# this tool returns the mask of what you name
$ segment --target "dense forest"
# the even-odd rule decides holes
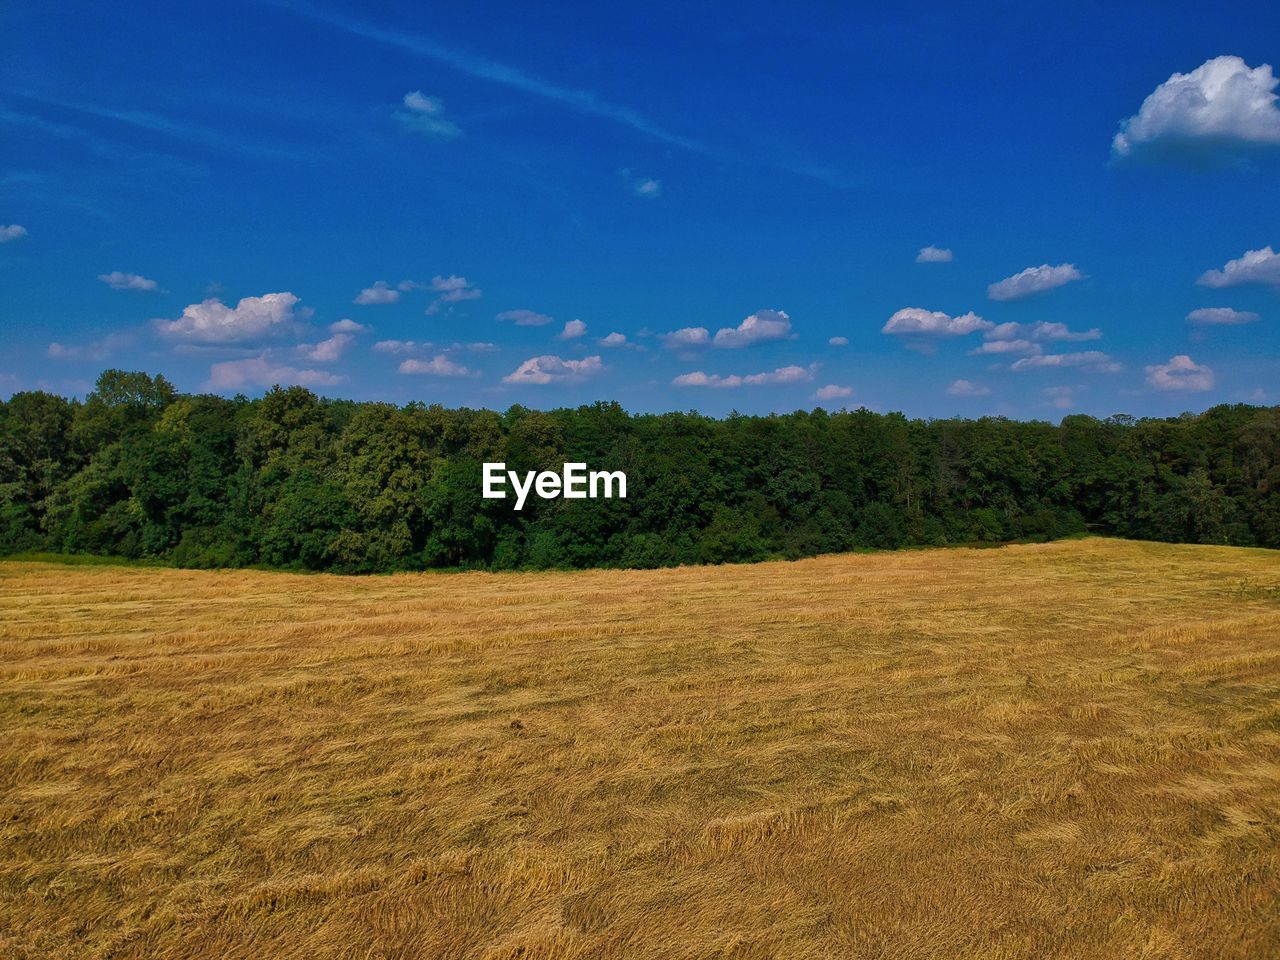
[[[1143,539],[1280,547],[1280,408],[1228,405],[1171,419],[1065,417],[1059,425],[1003,419],[919,420],[864,410],[713,419],[693,413],[630,415],[614,402],[541,412],[514,405],[506,412],[323,399],[300,387],[274,388],[259,399],[180,394],[161,376],[110,370],[82,402],[40,392],[21,392],[0,404],[0,552],[54,551],[150,559],[196,567],[261,565],[285,568],[363,572],[450,567],[505,569],[604,566],[637,567],[798,557],[848,549],[1048,539],[1090,530]],[[568,460],[628,474],[628,499],[531,500],[519,513],[510,501],[481,498],[481,463],[504,460],[511,470],[555,469]]]

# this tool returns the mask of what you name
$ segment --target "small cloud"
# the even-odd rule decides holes
[[[833,384],[827,384],[815,391],[814,395],[814,399],[828,401],[851,398],[855,392],[852,387]]]
[[[10,242],[27,236],[28,232],[26,228],[17,224],[6,225],[0,226],[0,244]]]
[[[395,355],[415,352],[432,348],[429,342],[423,343],[390,339],[376,342],[371,349],[376,352]]]
[[[446,355],[441,353],[428,360],[412,359],[406,359],[398,366],[398,372],[402,374],[424,374],[442,377],[455,378],[467,377],[472,375],[472,370],[449,359]]]
[[[605,368],[599,356],[592,356],[579,360],[566,360],[554,355],[544,355],[525,360],[515,371],[503,378],[503,382],[519,384],[543,384],[578,381],[602,372]]]
[[[97,279],[116,290],[155,291],[159,288],[156,281],[137,274],[114,271],[110,273],[98,275]]]
[[[1232,308],[1222,307],[1215,308],[1202,308],[1194,310],[1187,314],[1186,321],[1194,325],[1240,325],[1258,321],[1260,317],[1258,313],[1247,311],[1239,311]]]
[[[425,310],[427,315],[434,315],[440,312],[442,307],[456,303],[480,299],[483,292],[464,277],[452,275],[448,277],[437,276],[433,277],[428,288],[438,295]]]
[[[972,312],[954,318],[940,311],[929,311],[922,308],[908,307],[896,311],[882,328],[882,333],[897,336],[963,336],[976,331],[991,329],[995,325]]]
[[[601,346],[611,348],[624,347],[629,345],[627,338],[623,333],[613,332],[596,342]]]
[[[383,305],[398,302],[401,296],[400,291],[392,287],[385,281],[379,280],[369,287],[362,290],[353,301],[356,305]]]
[[[1075,391],[1080,388],[1069,386],[1046,387],[1042,392],[1049,404],[1058,409],[1068,409],[1075,404]]]
[[[662,193],[662,186],[659,180],[645,177],[635,176],[630,169],[624,168],[618,172],[629,189],[635,196],[645,199],[658,199]]]
[[[579,319],[575,319],[566,322],[562,331],[558,336],[558,339],[567,340],[579,338],[585,335],[587,331],[587,324]]]
[[[829,345],[841,347],[846,346],[849,344],[848,338],[843,336],[834,336],[828,339]]]
[[[916,258],[915,262],[919,264],[930,263],[949,263],[953,261],[953,251],[947,248],[942,248],[930,245],[920,249]]]
[[[1248,251],[1239,258],[1226,263],[1222,270],[1208,270],[1196,281],[1200,285],[1216,289],[1251,284],[1280,286],[1280,254],[1268,246],[1261,249]]]
[[[1145,366],[1146,382],[1151,386],[1162,391],[1183,391],[1201,392],[1209,390],[1213,387],[1215,380],[1213,371],[1207,366],[1197,364],[1187,355],[1176,355],[1164,364]]]
[[[241,389],[248,387],[268,387],[277,385],[330,386],[345,382],[346,378],[323,370],[300,369],[273,362],[266,355],[243,359],[212,364],[206,387],[214,391]]]
[[[735,328],[722,328],[716,332],[713,343],[716,347],[735,348],[745,347],[758,343],[787,338],[791,336],[792,327],[788,314],[784,311],[767,309],[758,311],[747,317]]]
[[[1048,354],[1024,357],[1014,362],[1010,369],[1017,371],[1041,368],[1081,368],[1095,372],[1116,373],[1122,371],[1122,366],[1114,361],[1108,354],[1098,351],[1084,351],[1065,354]]]
[[[300,301],[290,291],[240,299],[236,307],[232,308],[213,298],[186,307],[179,319],[172,321],[159,319],[152,322],[159,335],[168,339],[206,343],[227,343],[248,341],[290,329],[301,314],[296,314],[294,308]]]
[[[334,333],[348,333],[355,334],[369,331],[371,328],[356,322],[350,319],[344,318],[329,325],[328,329]]]
[[[1082,279],[1084,275],[1072,264],[1063,264],[1055,266],[1045,264],[1035,267],[1029,267],[1014,275],[988,286],[987,293],[990,299],[998,301],[1006,301],[1019,299],[1059,287],[1071,282]]]
[[[778,385],[812,381],[818,365],[813,364],[808,367],[793,365],[778,368],[770,372],[765,372],[743,376],[735,375],[724,376],[697,371],[680,375],[674,378],[672,383],[677,386],[724,388],[734,388],[745,386]]]
[[[325,363],[335,362],[339,359],[354,340],[352,335],[345,333],[337,333],[327,339],[313,344],[300,344],[294,349],[300,357],[310,362]]]
[[[661,335],[665,347],[672,349],[678,349],[706,345],[710,340],[710,335],[708,329],[704,327],[686,327]]]
[[[957,379],[950,384],[945,391],[948,396],[959,397],[971,397],[986,396],[991,394],[991,389],[984,385],[977,384],[966,379]]]
[[[420,90],[405,94],[402,100],[405,110],[397,112],[396,116],[405,129],[441,140],[452,140],[462,135],[460,129],[445,116],[443,103],[439,98],[422,94]]]
[[[496,315],[496,319],[500,321],[509,321],[518,326],[544,326],[553,322],[552,316],[526,309],[515,309],[501,312]],[[583,331],[585,334],[585,324],[583,324]],[[566,331],[570,325],[566,324]]]
[[[986,355],[1017,354],[1032,355],[1041,353],[1043,348],[1037,343],[1024,339],[999,339],[985,341],[981,346],[973,350],[969,351],[970,355]]]
[[[483,353],[494,352],[498,350],[498,346],[491,342],[477,342],[459,343],[451,344],[451,349],[462,350],[479,353]]]
[[[1103,335],[1100,329],[1094,328],[1084,331],[1072,331],[1065,324],[1057,323],[1038,322],[1034,324],[1022,324],[1014,322],[1008,322],[997,325],[983,335],[987,340],[1004,340],[1022,338],[1028,338],[1038,341],[1088,341],[1100,339]]]
[[[1268,63],[1252,69],[1239,56],[1220,56],[1207,61],[1188,74],[1174,73],[1145,99],[1137,114],[1123,121],[1112,142],[1112,155],[1119,158],[1138,157],[1160,160],[1179,160],[1202,164],[1208,161],[1239,158],[1261,148],[1280,147],[1280,111],[1274,91],[1279,82]]]

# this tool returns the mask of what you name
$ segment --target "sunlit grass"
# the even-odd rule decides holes
[[[1280,949],[1280,553],[1086,539],[1040,546],[829,557],[790,563],[630,572],[414,575],[363,578],[0,562],[0,957],[37,957],[900,958],[1272,958]]]

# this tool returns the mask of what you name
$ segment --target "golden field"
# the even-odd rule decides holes
[[[351,577],[0,563],[0,953],[9,958],[806,958],[1280,958],[1280,553],[1094,539],[1045,545],[825,557],[801,562],[635,572]]]

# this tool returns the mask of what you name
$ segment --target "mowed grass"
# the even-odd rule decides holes
[[[1280,594],[1280,553],[1093,539],[1036,546],[829,557],[790,563],[634,572],[414,575],[361,578],[0,563],[0,956],[18,958],[825,958],[1272,958],[1280,956]]]

